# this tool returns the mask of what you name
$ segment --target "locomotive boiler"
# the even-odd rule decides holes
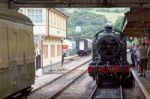
[[[100,86],[102,82],[107,80],[108,79],[119,80],[121,84],[125,85],[126,86],[132,86],[133,81],[133,77],[131,72],[130,70],[130,66],[128,62],[127,63],[126,45],[127,38],[122,32],[112,29],[112,26],[108,25],[107,25],[104,30],[101,31],[96,34],[93,41],[93,51],[92,61],[89,65],[88,70],[89,75],[95,80],[97,85]]]

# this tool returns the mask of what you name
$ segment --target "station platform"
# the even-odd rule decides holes
[[[132,70],[132,73],[140,88],[144,95],[146,99],[150,99],[150,70],[147,70],[146,73],[146,77],[145,78],[143,77],[138,76],[140,75],[136,69],[134,68],[130,69]]]
[[[36,71],[36,77],[40,77],[46,74],[47,73],[49,73],[49,70],[59,70],[61,67],[61,60],[60,62],[52,64],[43,68],[41,68],[37,70]],[[64,64],[70,61],[72,61],[70,60],[79,56],[76,54],[75,55],[71,55],[71,56],[64,57]]]

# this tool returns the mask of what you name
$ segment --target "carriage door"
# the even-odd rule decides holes
[[[79,50],[84,50],[84,41],[80,41],[79,44]]]

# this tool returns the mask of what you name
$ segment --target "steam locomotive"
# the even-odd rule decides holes
[[[89,65],[88,70],[89,75],[95,80],[96,80],[96,83],[99,87],[102,83],[102,82],[107,80],[110,79],[119,81],[122,85],[126,86],[130,86],[131,87],[133,83],[133,78],[132,74],[130,70],[130,66],[128,62],[127,63],[126,45],[127,38],[122,32],[112,29],[112,27],[111,25],[107,25],[106,27],[105,25],[105,29],[97,33],[96,34],[93,41],[93,46],[92,53],[93,51],[92,61]]]

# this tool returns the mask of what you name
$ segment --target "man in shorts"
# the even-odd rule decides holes
[[[138,50],[139,52],[140,66],[140,76],[143,77],[143,76],[146,77],[147,61],[147,52],[148,48],[147,48],[145,43],[144,42],[139,46]]]

